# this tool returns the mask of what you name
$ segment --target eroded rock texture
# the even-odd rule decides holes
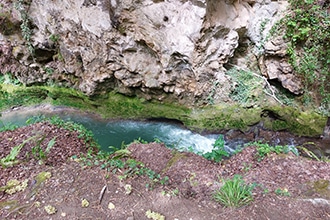
[[[284,87],[298,95],[301,86],[295,80],[294,72],[283,61],[285,54],[281,54],[282,47],[273,42],[265,44],[266,35],[287,5],[286,1],[240,0],[113,0],[33,0],[23,5],[30,19],[30,27],[33,32],[31,36],[31,43],[35,49],[35,55],[30,55],[20,31],[1,30],[0,39],[1,53],[16,60],[14,64],[1,60],[1,72],[8,70],[13,73],[25,84],[31,84],[55,81],[61,84],[78,88],[89,95],[115,90],[126,95],[136,95],[149,99],[173,99],[185,104],[201,104],[206,101],[211,92],[216,102],[228,101],[233,86],[230,77],[226,75],[224,65],[235,55],[237,65],[251,67],[251,61],[256,65],[262,65],[263,74],[269,78],[281,81]],[[14,24],[22,20],[21,13],[7,0],[2,10],[7,10],[10,16],[5,18]],[[234,52],[243,44],[252,44],[256,50],[242,53]],[[19,61],[20,67],[15,70],[9,65],[17,65]],[[256,61],[261,57],[263,62]],[[259,56],[265,52],[265,56]]]

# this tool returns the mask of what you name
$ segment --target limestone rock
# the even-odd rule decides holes
[[[285,49],[275,42],[264,45],[266,34],[285,6],[287,1],[237,0],[191,0],[183,1],[169,0],[165,1],[103,0],[32,0],[30,5],[24,5],[31,20],[32,35],[31,41],[36,53],[32,56],[26,48],[26,43],[22,37],[14,31],[9,36],[0,28],[0,53],[7,53],[5,49],[9,43],[11,55],[19,64],[17,69],[8,69],[26,84],[41,83],[53,80],[60,84],[77,88],[89,95],[115,90],[127,95],[137,95],[145,98],[162,100],[168,97],[181,103],[190,105],[195,103],[204,104],[211,95],[218,102],[228,101],[230,92],[233,88],[230,77],[226,76],[224,66],[233,56],[243,39],[250,41],[259,47],[265,46],[266,53],[275,56],[283,56]],[[268,77],[281,80],[283,85],[295,92],[300,91],[290,68],[269,57],[265,61]],[[13,24],[21,19],[18,11],[12,10]],[[11,0],[5,0],[4,7],[13,8]],[[47,68],[53,68],[53,74],[44,74]]]

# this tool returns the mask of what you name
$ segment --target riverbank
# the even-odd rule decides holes
[[[1,84],[0,101],[0,110],[4,110],[23,106],[30,106],[44,104],[49,104],[53,106],[63,106],[76,108],[84,112],[95,113],[100,115],[104,118],[113,119],[133,119],[137,120],[141,119],[160,118],[172,119],[180,121],[189,129],[200,132],[204,131],[217,132],[233,129],[245,132],[257,125],[263,129],[275,131],[286,131],[299,136],[319,137],[323,132],[327,122],[327,117],[312,110],[301,111],[297,110],[293,107],[283,106],[262,106],[251,108],[246,108],[233,104],[227,103],[224,105],[213,105],[193,108],[175,104],[176,103],[166,103],[154,101],[149,101],[135,97],[129,97],[113,92],[93,97],[89,97],[76,90],[65,88],[38,86],[27,87],[7,84]]]
[[[212,150],[214,141],[220,134],[224,137],[227,150],[233,152],[247,143],[257,141],[265,142],[273,146],[280,145],[301,146],[311,151],[320,158],[330,156],[330,139],[315,137],[303,137],[295,135],[285,131],[273,131],[265,129],[258,124],[252,127],[246,132],[239,130],[223,130],[218,133],[203,132],[199,133],[193,132],[183,125],[180,121],[163,118],[133,120],[115,119],[107,119],[98,114],[92,113],[74,108],[59,106],[54,106],[47,104],[26,107],[22,106],[11,109],[2,113],[0,128],[4,125],[8,125],[13,124],[22,126],[26,125],[26,121],[34,118],[58,116],[65,120],[70,120],[83,125],[93,132],[94,136],[97,140],[103,150],[107,151],[109,146],[113,146],[119,148],[123,143],[129,143],[137,139],[141,139],[150,142],[159,139],[167,144],[167,146],[177,149],[186,150],[202,151],[203,152]],[[309,155],[301,151],[303,155],[308,157]]]
[[[329,163],[310,160],[291,154],[270,154],[262,160],[258,160],[255,147],[249,147],[229,159],[217,164],[191,153],[180,153],[170,150],[160,143],[144,144],[137,143],[129,146],[121,161],[133,160],[143,164],[146,168],[160,174],[160,178],[142,172],[142,167],[136,164],[130,163],[130,167],[122,167],[118,164],[111,168],[102,169],[103,162],[99,160],[94,160],[91,153],[86,152],[86,144],[76,131],[70,131],[45,123],[39,123],[11,131],[1,132],[1,143],[2,149],[0,158],[4,158],[14,147],[24,143],[24,146],[17,157],[19,163],[6,167],[1,167],[1,176],[0,217],[6,219],[67,219],[147,219],[146,214],[151,212],[160,214],[169,219],[311,219],[330,219]],[[253,194],[253,202],[246,206],[239,208],[226,208],[212,199],[214,191],[223,185],[222,179],[232,178],[236,174],[241,175],[246,182],[256,184]],[[33,148],[38,141],[38,137],[44,137],[39,143],[41,152],[52,146],[44,159],[37,157],[41,154],[33,154]],[[9,180],[18,180],[17,187],[6,188],[15,191],[5,191],[4,186],[8,186]],[[81,160],[71,159],[73,155],[81,155]]]

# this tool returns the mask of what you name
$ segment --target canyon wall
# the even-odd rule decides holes
[[[253,71],[268,80],[276,80],[285,88],[295,94],[301,94],[301,84],[286,61],[286,46],[281,37],[276,38],[269,35],[269,30],[282,15],[288,5],[287,1],[253,0],[107,0],[39,0],[25,1],[19,0],[15,2],[5,0],[1,9],[0,22],[0,72],[14,74],[25,85],[40,84],[57,84],[76,88],[89,95],[103,94],[113,90],[123,94],[147,99],[174,100],[186,105],[199,104],[206,104],[211,96],[213,103],[230,102],[230,94],[236,86],[230,76],[226,74],[226,70],[234,67]]]

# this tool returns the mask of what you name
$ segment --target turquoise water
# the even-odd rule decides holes
[[[56,115],[65,120],[70,120],[83,125],[93,132],[95,138],[103,150],[108,151],[110,146],[118,148],[123,144],[128,144],[135,140],[140,139],[150,142],[155,140],[159,140],[165,143],[168,147],[180,150],[192,150],[195,152],[208,152],[213,149],[213,145],[218,135],[202,135],[191,131],[177,124],[153,121],[133,121],[123,120],[119,121],[109,120],[105,120],[91,114],[81,113],[76,111],[57,108],[52,107],[51,109],[24,109],[2,114],[1,120],[5,125],[10,123],[20,126],[26,125],[25,121],[33,116],[43,115],[49,117]]]

